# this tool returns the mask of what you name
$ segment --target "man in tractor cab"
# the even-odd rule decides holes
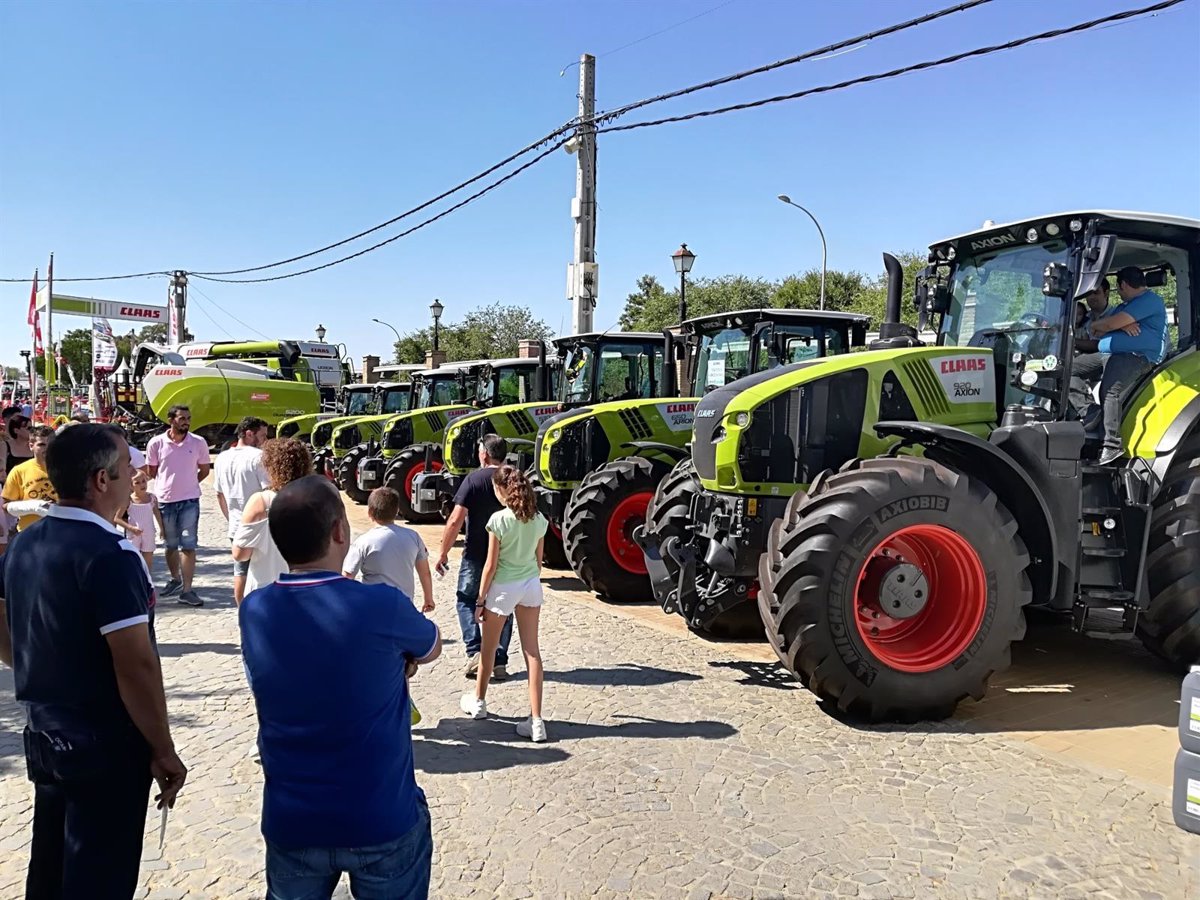
[[[1103,466],[1119,460],[1123,453],[1120,431],[1122,393],[1164,356],[1166,329],[1166,310],[1163,298],[1147,288],[1145,274],[1136,266],[1126,266],[1117,273],[1117,288],[1123,304],[1098,317],[1089,294],[1089,329],[1092,339],[1076,340],[1076,348],[1082,351],[1075,359],[1072,382],[1072,400],[1077,409],[1084,410],[1091,406],[1091,384],[1100,381],[1101,418],[1103,425],[1103,449],[1098,461]],[[1095,415],[1084,418],[1087,425],[1095,424]]]

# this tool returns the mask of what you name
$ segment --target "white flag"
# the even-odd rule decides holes
[[[93,352],[93,372],[110,371],[116,367],[118,352],[113,336],[111,326],[105,318],[93,318],[92,344]]]

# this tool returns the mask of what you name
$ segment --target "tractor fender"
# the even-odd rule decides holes
[[[1157,494],[1174,460],[1175,455],[1182,445],[1186,437],[1195,431],[1200,423],[1200,394],[1187,403],[1163,434],[1155,448],[1155,457],[1151,464],[1155,479],[1152,488],[1152,497]]]
[[[641,455],[646,452],[660,453],[668,458],[674,463],[681,461],[690,455],[687,449],[669,444],[652,441],[632,441],[621,444],[622,449],[629,449],[634,451],[633,455]]]
[[[899,437],[902,442],[923,447],[927,458],[956,469],[984,483],[993,490],[1015,518],[1024,542],[1031,552],[1030,576],[1036,602],[1049,602],[1057,590],[1059,549],[1056,531],[1051,511],[1029,475],[1020,468],[1011,457],[979,437],[951,426],[918,422],[891,421],[878,423],[873,427],[880,437]]]

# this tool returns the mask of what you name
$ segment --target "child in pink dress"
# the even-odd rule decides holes
[[[157,498],[148,489],[148,477],[142,470],[136,470],[132,482],[132,490],[129,504],[123,516],[119,517],[116,524],[124,528],[134,546],[142,553],[148,572],[152,574],[155,549],[155,521],[162,530],[162,521]]]

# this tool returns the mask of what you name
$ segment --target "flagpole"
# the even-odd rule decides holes
[[[57,360],[54,353],[53,327],[52,318],[53,294],[53,268],[54,256],[53,251],[50,256],[47,279],[47,326],[46,345],[48,349],[46,374],[47,380],[47,402],[49,406],[49,391],[50,385],[58,383],[57,370]]]

